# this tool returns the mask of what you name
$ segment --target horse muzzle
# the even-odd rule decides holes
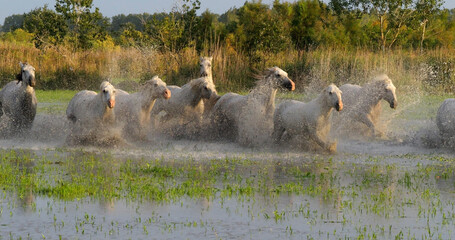
[[[167,89],[163,92],[163,95],[164,99],[169,99],[171,96],[171,91]]]
[[[35,87],[36,83],[36,81],[34,77],[32,77],[31,79],[30,77],[29,86],[34,87]]]
[[[207,77],[208,75],[208,73],[204,71],[205,72],[201,72],[200,76],[203,77]]]
[[[286,81],[283,85],[283,87],[290,91],[294,91],[295,89],[295,84],[292,80],[288,79],[288,81]]]
[[[390,108],[395,109],[397,108],[398,102],[395,100],[390,103]]]
[[[113,99],[109,99],[108,103],[108,107],[112,109],[113,108],[115,107],[115,100]]]
[[[340,100],[340,102],[337,102],[335,106],[335,107],[337,111],[341,111],[343,108],[343,104]]]

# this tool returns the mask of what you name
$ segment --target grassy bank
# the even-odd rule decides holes
[[[254,80],[253,75],[259,71],[271,66],[278,66],[287,71],[292,79],[296,82],[298,89],[311,88],[319,88],[328,83],[342,84],[347,82],[356,83],[364,83],[376,74],[385,72],[393,79],[397,86],[435,92],[452,92],[455,81],[454,71],[455,59],[453,50],[441,49],[428,51],[423,54],[414,51],[396,50],[385,53],[362,50],[331,49],[327,48],[301,52],[292,49],[274,54],[259,53],[253,58],[225,47],[221,47],[199,54],[194,48],[185,49],[178,53],[166,52],[159,52],[151,48],[118,48],[107,50],[92,50],[81,52],[71,52],[64,48],[41,51],[31,46],[5,42],[0,42],[0,80],[1,86],[15,77],[18,72],[18,61],[28,61],[37,68],[38,89],[97,89],[102,80],[108,79],[117,84],[126,81],[139,82],[154,75],[159,75],[169,84],[182,85],[190,79],[198,76],[198,60],[200,55],[210,55],[214,56],[213,65],[213,75],[219,91],[235,91],[244,90],[253,86]]]

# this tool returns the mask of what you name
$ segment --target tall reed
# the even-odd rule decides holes
[[[41,51],[29,45],[0,41],[0,85],[12,80],[19,70],[18,61],[29,61],[37,70],[38,89],[96,89],[102,80],[108,79],[117,84],[124,81],[139,82],[157,74],[169,84],[181,85],[198,76],[199,71],[198,62],[200,55],[213,55],[213,79],[220,91],[233,91],[246,90],[254,84],[254,75],[268,67],[278,66],[287,71],[300,90],[319,89],[329,83],[341,84],[348,83],[362,84],[368,81],[377,74],[386,72],[393,80],[396,85],[405,88],[434,92],[454,92],[455,74],[454,76],[455,58],[454,50],[442,49],[430,50],[421,55],[419,51],[395,50],[384,53],[358,49],[320,48],[308,51],[299,51],[292,49],[277,53],[249,53],[237,52],[233,48],[218,45],[205,50],[200,54],[193,48],[186,48],[178,53],[168,52],[160,52],[151,47],[137,48],[121,48],[93,50],[78,52],[72,52],[62,47]]]

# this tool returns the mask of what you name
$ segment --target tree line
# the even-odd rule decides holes
[[[222,44],[228,49],[245,53],[253,59],[261,54],[278,52],[288,49],[305,50],[323,47],[365,48],[376,51],[387,51],[391,49],[416,49],[453,48],[455,43],[455,9],[442,9],[443,0],[332,0],[327,3],[319,0],[299,0],[292,3],[276,0],[270,6],[259,1],[249,1],[239,8],[232,8],[220,15],[207,10],[198,15],[201,4],[199,0],[181,0],[182,5],[169,12],[117,15],[110,18],[105,17],[93,4],[93,0],[55,0],[55,10],[46,5],[24,14],[14,14],[5,18],[0,37],[4,39],[20,29],[30,34],[36,48],[42,49],[63,47],[69,47],[75,51],[114,46],[129,47],[152,47],[160,51],[178,52],[185,48],[191,47],[201,51]]]

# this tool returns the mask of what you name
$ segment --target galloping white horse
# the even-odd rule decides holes
[[[116,90],[109,82],[103,81],[100,86],[100,93],[97,93],[93,91],[85,90],[78,92],[70,101],[67,108],[66,113],[68,119],[72,123],[71,134],[69,137],[76,139],[89,139],[89,141],[94,138],[97,140],[110,135],[111,129],[115,128],[115,117],[114,113]]]
[[[343,93],[343,99],[345,110],[339,114],[334,114],[334,127],[339,133],[367,135],[369,133],[373,136],[380,136],[384,133],[377,129],[377,125],[380,115],[382,109],[381,104],[381,100],[384,100],[388,102],[391,108],[395,109],[397,107],[398,103],[396,95],[396,88],[393,84],[391,79],[386,75],[384,74],[377,77],[370,83],[366,84],[361,87],[357,85],[347,84],[340,86],[340,89]],[[367,127],[367,131],[362,132],[362,127],[355,123],[360,123]],[[350,124],[346,124],[346,120],[350,122]]]
[[[118,94],[116,100],[116,107],[115,114],[117,122],[123,124],[123,134],[127,136],[143,139],[150,125],[151,112],[157,99],[161,98],[164,99],[168,99],[171,97],[171,93],[164,82],[157,76],[155,76],[150,80],[146,81],[142,86],[140,91],[132,94],[129,94],[121,90],[117,89],[122,94]]]
[[[186,84],[181,87],[175,86],[168,86],[168,88],[171,92],[172,97],[168,100],[161,99],[157,99],[151,113],[153,117],[161,112],[165,112],[165,119],[168,120],[175,118],[179,118],[183,122],[200,122],[204,108],[202,100],[211,98],[212,94],[216,94],[215,85],[204,77],[201,78],[195,79]]]
[[[212,77],[212,63],[213,57],[200,57],[200,77],[206,77],[210,79],[210,80],[214,79]]]
[[[204,77],[208,81],[212,82],[214,84],[212,73],[212,63],[213,57],[200,57],[200,77]],[[212,109],[218,100],[219,100],[220,96],[215,92],[210,98],[211,99],[203,99],[203,104],[204,108],[203,113],[204,111],[204,117],[208,117],[208,116],[211,112]]]
[[[320,93],[318,97],[307,103],[293,100],[284,102],[278,105],[275,111],[274,118],[274,129],[272,137],[276,143],[287,142],[285,143],[293,142],[302,143],[307,147],[313,143],[315,143],[321,148],[330,152],[336,152],[336,142],[331,142],[327,140],[331,125],[331,115],[334,108],[338,111],[343,110],[343,104],[341,96],[342,92],[335,85],[331,84]]]
[[[257,134],[263,134],[268,131],[268,125],[271,121],[275,108],[275,98],[278,88],[284,88],[290,91],[295,90],[295,83],[289,78],[287,73],[278,67],[273,67],[266,70],[256,83],[256,86],[249,94],[245,96],[234,93],[228,93],[222,96],[215,104],[212,114],[212,124],[215,129],[218,138],[225,138],[237,141],[246,145],[258,143],[259,144],[264,141]]]
[[[37,103],[34,87],[36,83],[35,76],[35,68],[26,62],[24,63],[20,62],[21,71],[17,76],[17,81],[13,81],[6,84],[0,92],[0,119],[7,121],[8,131],[12,133],[18,133],[31,128],[36,115]]]

